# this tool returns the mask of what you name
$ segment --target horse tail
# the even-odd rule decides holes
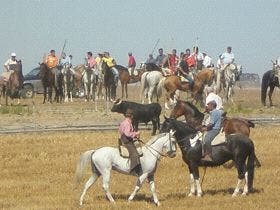
[[[254,146],[252,142],[251,145],[251,151],[248,158],[247,164],[247,168],[248,178],[247,177],[248,183],[248,188],[249,192],[252,191],[253,187],[254,171],[255,164],[254,163],[256,158],[255,153]]]
[[[269,72],[267,72],[263,75],[262,79],[261,88],[261,101],[264,106],[265,106],[266,97],[267,93],[267,91],[269,84]]]
[[[163,88],[166,77],[163,77],[159,82],[157,86],[157,93],[158,97],[161,97],[163,90]]]
[[[85,170],[86,166],[90,163],[92,154],[96,151],[94,150],[90,150],[85,152],[80,156],[80,159],[77,164],[76,168],[75,177],[75,184],[76,188],[77,186],[80,182],[82,178],[84,170]]]

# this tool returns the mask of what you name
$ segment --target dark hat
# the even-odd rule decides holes
[[[125,116],[128,117],[129,117],[133,116],[134,113],[132,109],[128,108],[125,113]]]

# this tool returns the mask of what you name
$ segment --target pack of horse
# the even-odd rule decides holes
[[[165,109],[170,109],[168,104],[174,105],[179,97],[178,96],[178,91],[190,92],[191,94],[192,101],[201,105],[201,107],[204,107],[204,97],[203,95],[205,86],[214,86],[218,94],[219,93],[224,92],[223,97],[226,103],[230,98],[232,102],[233,90],[234,86],[240,75],[242,67],[239,65],[230,65],[222,69],[214,68],[204,68],[200,71],[193,75],[193,84],[186,80],[181,80],[180,76],[174,75],[164,75],[163,70],[165,68],[159,68],[158,66],[149,64],[147,67],[148,71],[142,74],[141,80],[141,84],[140,99],[143,104],[148,97],[148,103],[152,103],[154,96],[158,102],[164,90],[165,92]]]
[[[181,150],[183,160],[188,167],[190,175],[190,191],[188,196],[196,195],[199,197],[203,196],[198,168],[201,166],[206,167],[213,167],[221,165],[228,161],[232,160],[236,167],[238,173],[237,180],[237,184],[232,196],[237,196],[240,192],[242,182],[244,182],[244,186],[242,195],[246,195],[253,191],[253,185],[255,164],[261,166],[255,154],[255,149],[253,141],[249,138],[250,128],[255,126],[250,120],[235,118],[225,118],[223,121],[223,129],[226,135],[224,142],[212,147],[212,152],[211,156],[214,161],[204,161],[202,158],[202,143],[198,140],[192,147],[190,142],[192,137],[198,133],[204,115],[190,102],[178,101],[169,118],[165,117],[165,120],[162,125],[159,134],[151,138],[147,143],[143,145],[143,155],[140,159],[143,170],[143,174],[138,177],[136,186],[127,201],[132,201],[146,179],[150,185],[153,200],[156,205],[160,205],[155,189],[154,180],[157,165],[157,161],[162,156],[175,157],[176,151],[175,143],[177,143]],[[87,165],[91,164],[92,168],[92,174],[84,186],[80,199],[80,205],[83,204],[84,197],[87,191],[95,182],[100,177],[102,177],[102,185],[106,196],[111,203],[115,201],[109,190],[109,184],[111,169],[123,174],[135,176],[135,174],[130,174],[129,169],[130,160],[120,156],[118,148],[108,147],[104,146],[96,150],[90,150],[82,153],[78,162],[75,176],[77,185],[81,180],[85,169]],[[186,118],[186,122],[177,121],[176,118],[184,115]]]
[[[83,93],[86,101],[94,101],[100,98],[104,98],[108,101],[116,99],[116,93],[117,83],[114,78],[112,70],[108,67],[107,63],[101,60],[94,68],[90,68],[82,64],[72,68],[68,66],[63,67],[58,75],[57,82],[55,82],[55,76],[50,70],[45,63],[40,63],[40,75],[44,89],[44,95],[43,104],[47,101],[53,102],[52,95],[53,89],[55,92],[55,98],[54,98],[57,102],[61,102],[64,97],[66,102],[73,101],[73,93]],[[130,75],[128,70],[126,67],[119,65],[114,66],[118,71],[119,75],[118,75],[122,88],[122,98],[124,97],[128,98],[127,85],[132,82],[136,82],[140,80],[141,72],[141,68],[138,72],[138,75]]]

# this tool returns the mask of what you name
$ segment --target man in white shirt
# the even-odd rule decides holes
[[[16,57],[16,53],[11,53],[11,57],[4,63],[4,69],[2,75],[3,78],[4,76],[4,80],[7,81],[9,80],[10,76],[14,69],[15,71],[17,63]]]
[[[226,52],[222,54],[220,60],[221,58],[221,63],[224,68],[230,64],[232,64],[234,61],[234,54],[232,53],[232,49],[229,45],[229,47],[227,47]]]
[[[208,104],[209,102],[214,100],[216,103],[217,104],[216,109],[219,110],[223,110],[223,106],[221,97],[218,95],[214,93],[214,88],[212,87],[206,87],[206,92],[205,90],[206,96],[206,103],[204,104]]]
[[[9,72],[10,70],[14,70],[14,67],[17,63],[16,57],[16,53],[11,53],[11,57],[5,62],[4,67],[4,72]]]
[[[203,65],[205,68],[209,68],[213,66],[212,59],[210,56],[205,53],[203,53],[204,58],[203,61]]]

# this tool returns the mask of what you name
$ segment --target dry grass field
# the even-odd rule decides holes
[[[84,182],[91,172],[88,170],[82,184],[75,190],[73,186],[73,179],[77,160],[82,152],[107,145],[117,146],[117,131],[114,132],[62,132],[0,135],[0,209],[79,209],[78,202]],[[255,141],[256,152],[262,164],[261,168],[256,169],[255,174],[254,192],[246,197],[231,198],[237,179],[237,173],[235,169],[228,170],[221,167],[208,169],[202,186],[205,194],[203,198],[190,198],[185,195],[189,190],[189,176],[186,166],[181,159],[181,153],[178,149],[177,158],[171,159],[165,158],[160,162],[155,179],[158,195],[162,206],[158,209],[279,209],[280,203],[278,194],[280,178],[279,151],[279,138],[280,130],[279,126],[258,126],[252,130],[251,137]],[[89,125],[93,124],[119,122],[124,117],[115,113],[106,114],[103,101],[98,102],[98,113],[94,109],[93,103],[87,103],[80,99],[76,99],[74,103],[62,104],[48,104],[42,105],[42,96],[38,95],[35,99],[22,100],[20,106],[0,107],[0,130],[17,127],[46,127],[64,125]],[[101,179],[88,191],[82,209],[148,209],[156,208],[150,201],[150,194],[147,182],[143,187],[133,202],[127,203],[127,198],[134,188],[135,178],[113,172],[111,177],[110,190],[117,203],[112,205],[105,198],[101,185]],[[260,89],[237,89],[234,99],[234,103],[226,104],[225,108],[231,116],[255,117],[278,117],[280,113],[280,93],[277,89],[273,96],[275,107],[269,108],[262,107],[260,103]],[[139,101],[139,87],[132,85],[129,89],[129,100]],[[146,142],[150,136],[150,131],[142,131],[141,137]],[[170,110],[163,110],[163,113],[169,114]],[[181,98],[185,100],[184,93]],[[162,105],[164,100],[160,99]]]
[[[83,151],[108,145],[117,146],[117,132],[74,132],[62,133],[43,133],[8,135],[1,136],[0,145],[0,175],[1,179],[0,186],[0,208],[5,209],[79,209],[78,201],[85,180],[89,177],[90,169],[88,169],[81,185],[74,190],[73,179],[76,162]],[[261,168],[256,169],[255,173],[254,192],[248,196],[232,198],[231,194],[236,184],[237,173],[235,169],[225,169],[221,167],[208,169],[202,186],[205,194],[202,198],[187,197],[185,193],[189,190],[188,181],[188,172],[185,165],[181,159],[181,153],[178,149],[176,159],[164,158],[160,161],[155,179],[157,191],[162,205],[159,209],[278,209],[280,204],[279,197],[280,168],[279,164],[279,140],[280,128],[275,126],[258,127],[252,130],[251,138],[255,141],[256,152],[262,164]],[[113,172],[111,176],[110,190],[117,204],[110,204],[105,198],[101,185],[101,178],[88,192],[82,209],[150,209],[157,208],[149,201],[151,195],[146,182],[133,202],[127,203],[127,198],[132,191],[136,181],[135,177],[126,176]],[[148,140],[150,134],[143,131],[142,139]]]

